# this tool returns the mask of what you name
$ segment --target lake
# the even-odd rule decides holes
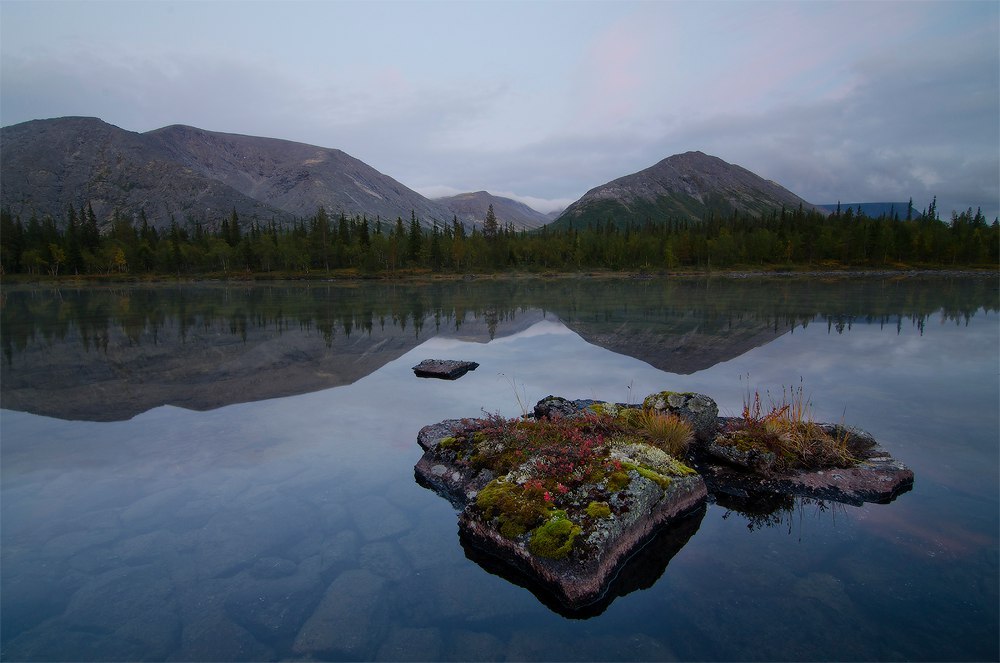
[[[2,295],[0,592],[3,660],[998,660],[1000,301],[994,277],[735,278],[471,280],[427,285],[367,283],[4,288]],[[748,387],[776,396],[802,385],[817,419],[860,426],[915,472],[914,488],[888,504],[850,506],[813,500],[711,501],[703,514],[653,541],[624,573],[614,595],[586,615],[567,615],[459,541],[455,508],[414,481],[418,429],[429,423],[496,412],[514,417],[548,394],[634,403],[661,389],[705,392],[729,415],[739,414]],[[417,379],[410,368],[426,358],[471,360],[481,366],[456,381]],[[302,637],[320,623],[324,637]]]

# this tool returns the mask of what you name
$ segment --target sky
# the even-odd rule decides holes
[[[1000,2],[758,2],[498,1],[432,2],[182,2],[0,1],[0,125],[68,115],[95,116],[129,131],[143,132],[173,124],[298,141],[342,150],[429,197],[481,190],[518,199],[545,213],[568,205],[590,189],[681,152],[698,149],[772,179],[812,203],[908,201],[921,211],[936,195],[941,216],[979,206],[990,219],[1000,214]]]

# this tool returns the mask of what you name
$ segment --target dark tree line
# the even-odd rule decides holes
[[[936,199],[920,214],[910,209],[871,217],[852,207],[826,215],[801,208],[776,210],[758,218],[745,213],[715,214],[700,220],[675,219],[621,224],[610,218],[601,223],[526,231],[500,224],[490,209],[482,229],[468,229],[458,220],[425,228],[412,212],[408,222],[330,215],[321,207],[314,216],[285,225],[241,221],[235,211],[215,224],[172,222],[166,230],[153,227],[142,212],[135,219],[116,213],[101,227],[91,207],[68,208],[64,219],[30,217],[27,221],[0,209],[0,269],[7,274],[111,274],[304,273],[349,270],[359,274],[391,275],[406,270],[459,273],[516,270],[534,271],[596,269],[623,270],[706,269],[744,267],[794,267],[997,266],[1000,262],[1000,226],[996,219],[989,225],[980,210],[954,213],[948,223],[938,218]]]

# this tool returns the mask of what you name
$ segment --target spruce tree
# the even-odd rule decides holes
[[[483,226],[483,235],[486,240],[491,241],[496,239],[498,232],[498,224],[492,203],[489,204]]]

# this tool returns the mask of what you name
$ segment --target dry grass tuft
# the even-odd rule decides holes
[[[684,458],[688,448],[694,437],[693,427],[684,419],[674,414],[664,413],[643,409],[635,418],[635,423],[652,444],[657,447],[677,458]]]

